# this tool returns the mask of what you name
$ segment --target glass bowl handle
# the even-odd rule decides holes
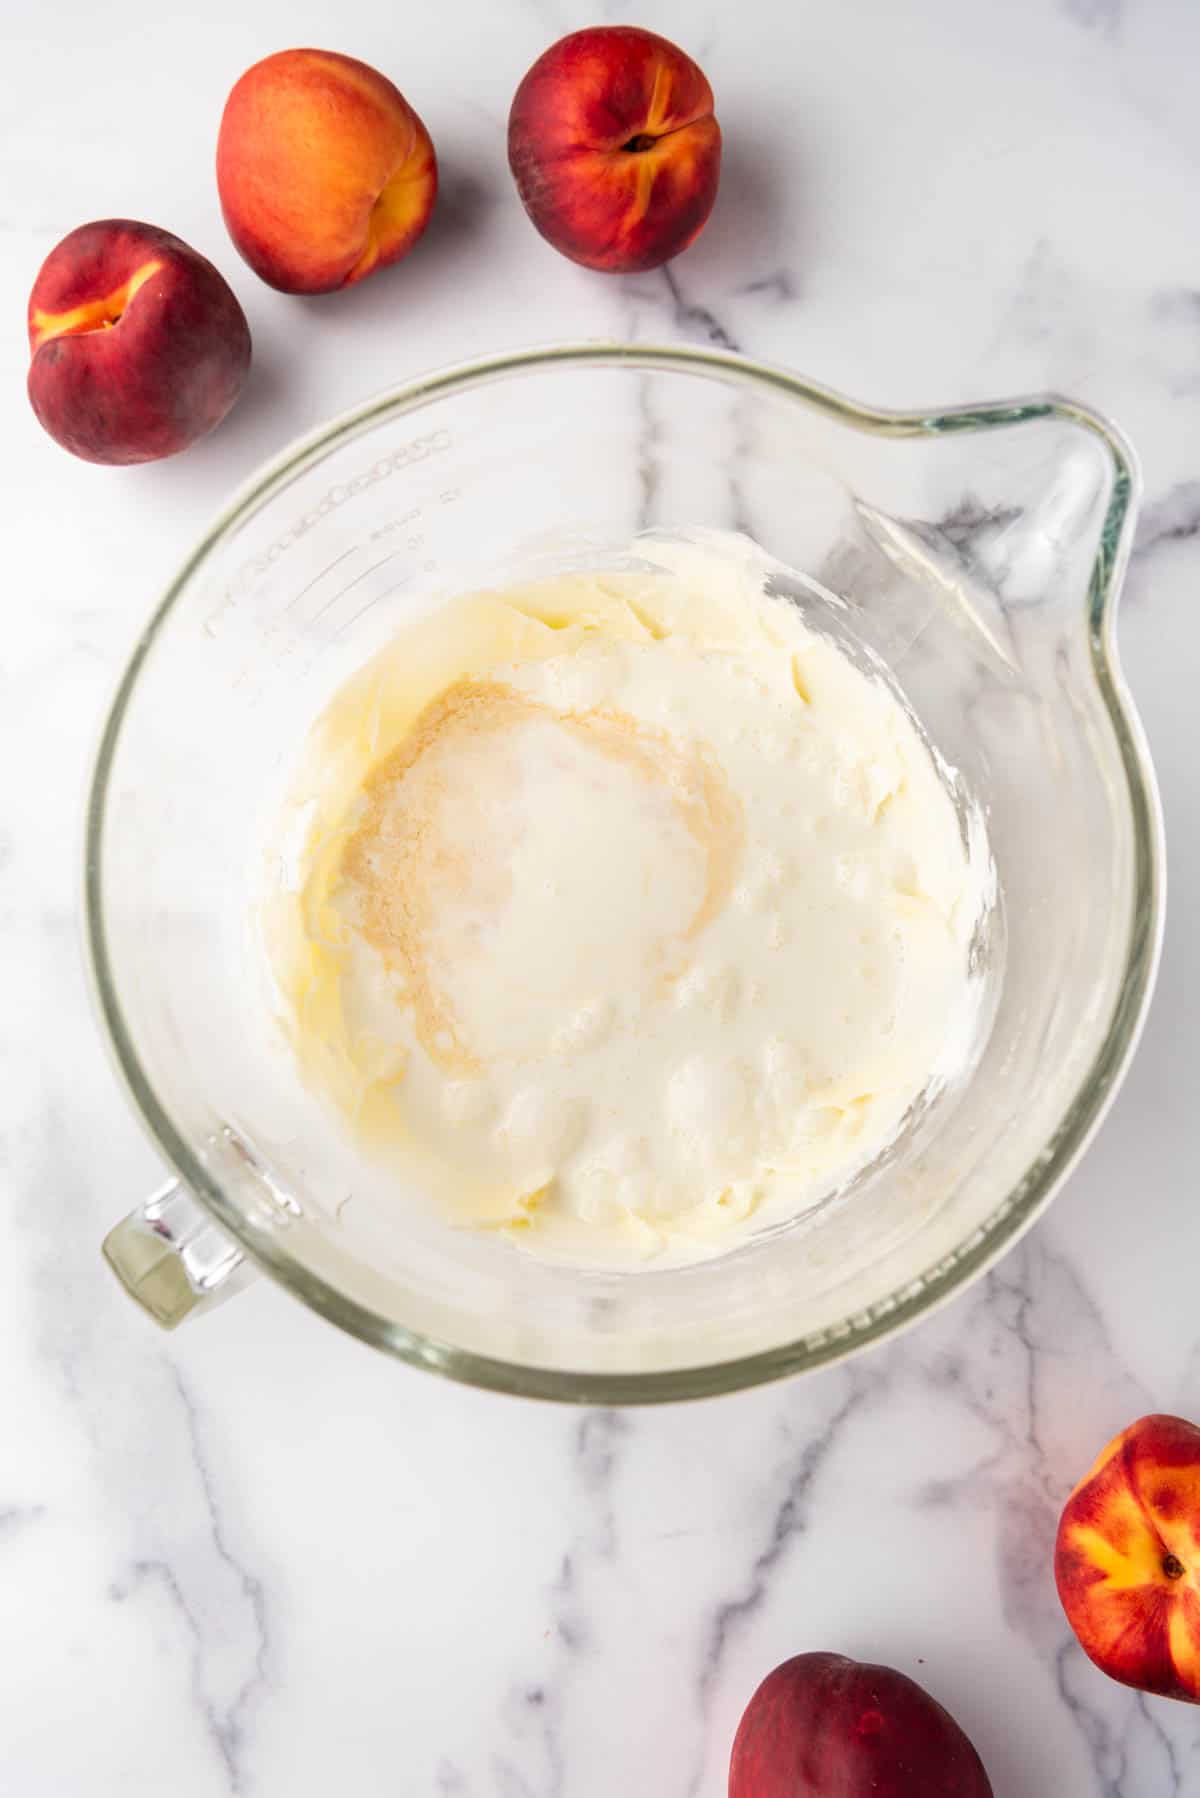
[[[256,1271],[232,1238],[218,1227],[189,1191],[177,1181],[170,1180],[109,1232],[102,1244],[103,1255],[123,1286],[161,1328],[171,1330],[199,1308],[208,1309],[237,1292],[253,1279]]]

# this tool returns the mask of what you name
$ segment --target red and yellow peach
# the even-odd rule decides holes
[[[1055,1568],[1058,1593],[1071,1626],[1088,1656],[1112,1679],[1150,1693],[1200,1703],[1200,1428],[1179,1417],[1152,1414],[1134,1423],[1109,1443],[1066,1502],[1056,1539]]]
[[[426,228],[437,193],[437,165],[432,143],[423,122],[388,78],[355,58],[315,49],[294,49],[270,55],[242,74],[227,99],[217,141],[217,180],[223,214],[234,243],[247,262],[268,284],[289,293],[318,294],[350,285],[405,256]]]
[[[248,370],[252,350],[248,325],[236,297],[216,268],[182,240],[156,227],[124,218],[87,223],[66,236],[47,257],[34,283],[27,314],[31,357],[27,391],[36,416],[52,437],[77,456],[96,463],[129,464],[165,457],[180,451],[219,423],[236,400]]]
[[[695,239],[710,215],[719,182],[721,138],[710,85],[697,64],[672,42],[639,27],[614,26],[582,29],[553,44],[528,71],[513,98],[508,131],[508,158],[523,203],[537,230],[561,253],[586,266],[611,273],[650,270],[677,255]]]

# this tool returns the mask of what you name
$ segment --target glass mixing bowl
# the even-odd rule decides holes
[[[930,413],[876,411],[732,354],[590,344],[495,358],[428,376],[348,414],[289,450],[240,493],[188,559],[140,639],[103,734],[87,818],[86,919],[99,1008],[132,1098],[176,1176],[109,1236],[104,1251],[127,1286],[163,1325],[234,1289],[256,1264],[337,1325],[409,1362],[482,1386],[594,1403],[672,1399],[736,1388],[840,1358],[925,1314],[1009,1248],[1056,1191],[1094,1131],[1127,1065],[1150,994],[1162,926],[1161,818],[1145,744],[1117,665],[1113,616],[1131,539],[1138,478],[1130,448],[1104,419],[1068,401],[1044,397]],[[375,1199],[379,1177],[300,1083],[276,1035],[248,920],[265,831],[306,729],[334,689],[432,596],[573,567],[624,567],[636,532],[698,527],[743,531],[804,577],[793,593],[813,628],[852,633],[882,657],[934,741],[985,807],[1002,900],[1004,962],[988,1038],[968,1082],[929,1110],[850,1192],[800,1224],[693,1267],[611,1274],[544,1265],[488,1235],[432,1231]]]

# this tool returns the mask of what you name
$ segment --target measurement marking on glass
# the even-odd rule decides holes
[[[349,619],[343,622],[334,635],[344,635],[370,610],[404,588],[407,582],[402,580],[381,594],[369,600]]]
[[[303,588],[288,601],[282,610],[287,611],[294,606],[324,578],[333,569],[355,552],[357,545],[353,545],[325,567]]]
[[[369,567],[322,605],[307,622],[311,626],[320,620],[328,610],[357,585],[380,568],[403,552],[398,548]]]

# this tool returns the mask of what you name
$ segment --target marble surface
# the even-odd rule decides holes
[[[1200,1057],[1200,839],[1193,828],[1200,518],[1199,10],[1188,0],[921,0],[800,7],[777,0],[719,1],[452,0],[438,8],[212,0],[200,18],[140,0],[109,9],[62,1],[6,11],[0,65],[0,282],[6,561],[0,707],[0,1791],[23,1798],[427,1795],[431,1798],[719,1798],[735,1719],[760,1676],[789,1652],[826,1646],[907,1668],[945,1700],[976,1740],[1002,1798],[1195,1798],[1200,1792],[1200,1713],[1116,1688],[1084,1661],[1057,1607],[1048,1566],[1054,1520],[1065,1491],[1107,1435],[1147,1408],[1200,1415],[1194,1069]],[[96,1253],[101,1233],[160,1173],[118,1089],[90,1018],[77,938],[78,828],[85,771],[105,700],[154,595],[225,493],[293,434],[389,382],[464,355],[542,339],[621,334],[736,345],[879,403],[934,405],[1051,385],[1113,412],[1142,450],[1147,497],[1121,624],[1124,658],[1158,760],[1170,833],[1173,897],[1162,982],[1138,1061],[1100,1138],[1047,1217],[993,1275],[905,1339],[838,1370],[734,1399],[638,1414],[580,1414],[457,1390],[371,1355],[265,1284],[173,1338],[160,1337],[111,1284]],[[237,284],[257,339],[251,389],[225,430],[175,463],[114,473],[74,463],[41,434],[24,405],[21,317],[34,269],[60,235],[84,219],[116,212],[167,224],[212,256]],[[352,51],[391,72],[430,123],[445,171],[444,200],[427,242],[407,266],[344,296],[306,304],[267,291],[239,264],[222,230],[211,174],[212,137],[227,85],[256,56],[299,41]],[[503,126],[511,88],[546,42],[597,14],[651,24],[684,41],[710,71],[728,144],[725,186],[708,234],[672,270],[626,281],[588,275],[541,246],[519,210],[503,161]]]

